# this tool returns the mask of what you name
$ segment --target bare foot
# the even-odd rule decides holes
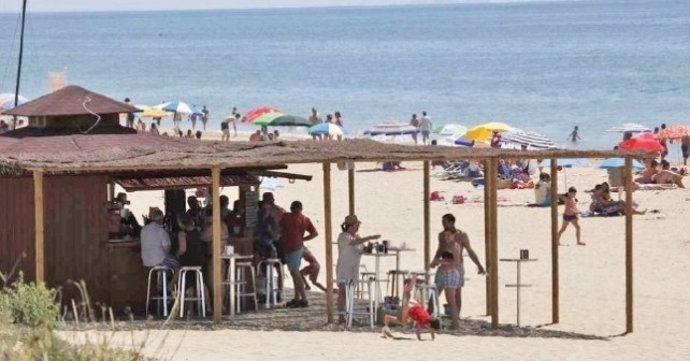
[[[577,242],[577,245],[582,245],[583,246],[587,244],[583,242],[582,242]]]
[[[394,338],[394,336],[391,331],[389,327],[388,326],[384,326],[382,329],[382,331],[384,338]]]

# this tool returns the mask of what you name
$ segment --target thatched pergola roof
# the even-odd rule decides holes
[[[145,134],[95,134],[27,138],[19,139],[0,137],[0,167],[25,171],[40,169],[49,173],[110,173],[128,171],[146,171],[191,169],[267,167],[289,164],[333,162],[392,161],[419,161],[498,158],[508,159],[531,158],[543,159],[554,158],[601,158],[619,156],[625,154],[618,151],[570,150],[547,150],[531,151],[482,148],[464,148],[437,146],[418,146],[386,144],[369,140],[321,141],[262,142],[256,143],[236,142],[203,141]]]
[[[5,112],[6,115],[27,116],[67,116],[86,115],[90,114],[83,105],[84,104],[93,112],[99,114],[115,114],[122,113],[139,112],[140,110],[128,104],[114,100],[105,96],[75,85],[70,85],[53,92],[45,95],[16,107]]]

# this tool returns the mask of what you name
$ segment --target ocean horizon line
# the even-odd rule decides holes
[[[591,0],[462,0],[460,1],[441,1],[432,3],[406,2],[395,4],[372,3],[372,4],[360,3],[347,5],[347,4],[318,5],[270,6],[259,7],[249,6],[228,7],[190,8],[156,9],[104,9],[82,10],[67,9],[65,10],[38,10],[27,8],[27,12],[35,14],[82,14],[86,13],[91,14],[106,13],[110,14],[117,13],[153,13],[180,12],[239,11],[271,11],[292,10],[345,9],[361,9],[382,8],[386,9],[395,8],[408,8],[421,7],[425,8],[434,7],[449,7],[475,5],[508,5],[533,4],[588,3],[602,3],[601,1]],[[0,15],[13,14],[21,11],[21,9],[16,9],[10,10],[0,9]],[[612,0],[608,0],[603,3],[609,3],[628,2],[633,3],[636,1]]]

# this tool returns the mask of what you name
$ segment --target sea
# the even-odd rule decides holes
[[[436,125],[455,123],[470,126],[490,121],[502,121],[519,128],[544,133],[560,146],[599,149],[611,148],[622,136],[605,130],[622,123],[635,122],[652,128],[661,124],[690,123],[690,0],[601,0],[593,1],[529,2],[246,10],[46,13],[28,11],[20,94],[30,99],[49,92],[48,73],[65,72],[69,82],[118,99],[131,98],[135,104],[155,105],[163,101],[180,100],[200,107],[206,104],[211,114],[209,129],[219,129],[219,122],[236,106],[241,113],[264,104],[305,118],[314,106],[322,116],[340,110],[350,134],[359,134],[376,123],[387,121],[409,121],[411,114],[426,111]],[[19,44],[19,12],[0,13],[0,93],[14,91]],[[582,141],[574,144],[565,140],[574,126],[579,126]],[[249,124],[239,128],[254,129]]]

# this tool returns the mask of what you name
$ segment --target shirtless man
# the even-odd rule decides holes
[[[466,250],[470,258],[476,265],[478,269],[478,274],[482,275],[485,274],[485,270],[481,264],[478,257],[475,252],[471,247],[468,235],[464,232],[455,228],[455,217],[450,213],[442,216],[442,223],[444,230],[440,232],[438,238],[439,244],[433,261],[429,266],[434,267],[439,264],[438,260],[442,258],[443,253],[448,252],[453,253],[454,249],[454,242],[459,245],[459,260],[460,284],[456,291],[455,297],[458,307],[458,314],[460,313],[462,304],[461,291],[464,284],[464,273],[465,275],[464,263],[462,255],[464,250]]]
[[[563,223],[561,228],[558,234],[558,244],[561,245],[560,240],[561,235],[563,234],[569,224],[572,223],[576,230],[576,239],[578,245],[585,245],[585,243],[581,242],[580,236],[580,232],[581,228],[578,222],[578,216],[579,212],[576,205],[577,201],[575,197],[577,192],[576,187],[570,187],[568,191],[565,195],[561,195],[561,199],[565,202],[565,208],[563,216]]]

